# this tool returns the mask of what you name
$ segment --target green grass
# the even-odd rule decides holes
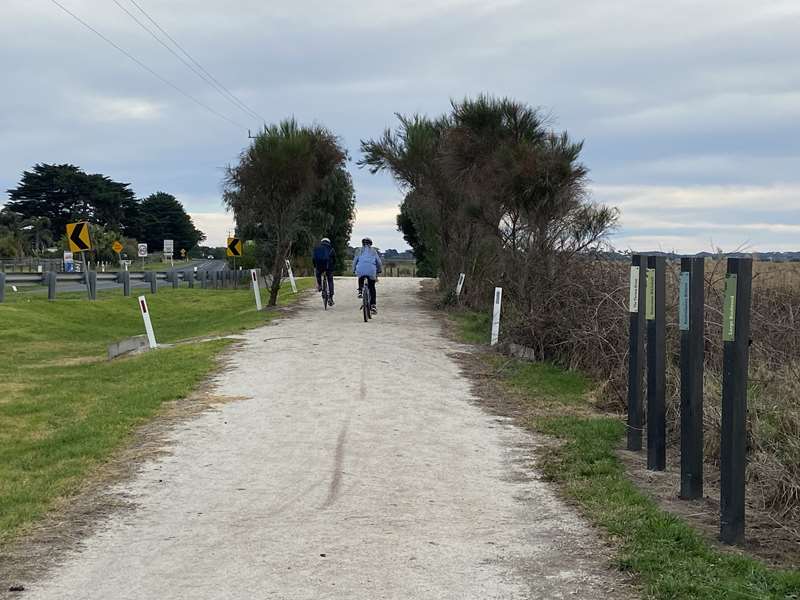
[[[637,574],[647,598],[668,599],[770,599],[779,600],[800,599],[800,571],[773,569],[756,560],[719,549],[705,540],[683,520],[660,509],[652,499],[640,491],[628,478],[617,452],[623,441],[625,426],[621,419],[595,414],[587,398],[592,383],[581,374],[548,365],[513,360],[509,363],[495,355],[486,355],[486,361],[497,372],[501,382],[516,397],[520,398],[527,408],[525,424],[533,430],[559,439],[562,443],[545,452],[539,463],[546,477],[560,484],[565,494],[577,504],[590,521],[606,530],[618,548],[617,560],[619,569]],[[469,317],[469,312],[454,315],[463,341],[471,341],[483,327],[481,320]]]
[[[482,313],[471,311],[453,312],[450,318],[455,323],[458,336],[466,343],[483,344],[489,344],[491,337],[491,317],[489,313]]]
[[[164,402],[187,396],[215,366],[214,356],[230,342],[223,340],[181,345],[111,362],[105,360],[107,344],[125,337],[144,333],[136,297],[125,298],[118,292],[100,292],[96,302],[90,302],[81,294],[62,294],[56,302],[49,302],[39,294],[16,294],[7,296],[8,302],[0,304],[0,496],[0,543],[12,539],[64,498],[76,492],[88,475],[128,440],[134,428],[156,414]],[[158,342],[171,342],[194,337],[227,334],[268,322],[272,315],[268,312],[256,313],[251,290],[162,289],[147,297]],[[278,300],[286,303],[292,295],[284,287]],[[299,280],[300,290],[310,287],[311,279]]]
[[[585,398],[590,386],[585,376],[546,365],[516,362],[504,377],[505,384],[532,403],[543,402],[547,404],[549,414],[534,414],[529,424],[538,431],[562,440],[563,444],[547,453],[541,464],[546,476],[562,485],[566,494],[576,501],[591,521],[603,527],[619,544],[618,564],[621,569],[638,573],[647,596],[660,599],[733,599],[737,598],[784,599],[800,599],[800,571],[771,569],[756,560],[719,550],[707,542],[684,521],[660,509],[653,500],[638,490],[628,478],[616,451],[621,445],[625,431],[625,424],[618,418],[591,415]],[[578,398],[582,397],[586,414],[573,414]]]

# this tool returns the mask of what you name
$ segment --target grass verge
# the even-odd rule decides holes
[[[800,598],[800,571],[773,569],[757,560],[718,548],[704,539],[681,519],[664,511],[629,480],[617,452],[623,441],[625,426],[621,418],[597,414],[587,399],[592,385],[583,375],[549,365],[502,359],[493,353],[480,358],[496,376],[497,381],[518,406],[516,411],[525,427],[556,438],[561,442],[545,452],[538,463],[547,478],[558,483],[566,496],[574,502],[589,520],[607,531],[618,550],[617,559],[619,568],[636,574],[648,598],[667,599],[754,599],[795,600]],[[470,320],[470,313],[460,313],[454,321],[457,333],[465,341],[472,341],[476,330],[483,326],[481,317]]]
[[[0,544],[11,540],[62,499],[76,492],[87,475],[127,441],[136,427],[154,416],[165,402],[186,397],[215,367],[215,356],[231,342],[224,340],[187,344],[108,362],[105,358],[108,343],[144,332],[135,296],[125,299],[119,291],[99,292],[97,302],[88,302],[82,294],[63,294],[53,303],[40,295],[23,293],[7,296],[8,302],[0,305]],[[269,322],[275,312],[256,312],[251,290],[162,289],[147,298],[158,342],[166,343],[194,337],[224,335]],[[293,296],[285,287],[279,295],[279,304],[286,304]],[[300,290],[310,287],[311,279],[299,280]]]

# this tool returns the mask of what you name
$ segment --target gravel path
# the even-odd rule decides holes
[[[293,317],[248,333],[214,384],[216,394],[238,398],[173,429],[169,453],[145,464],[138,476],[114,491],[134,500],[137,509],[116,513],[45,578],[21,594],[26,600],[99,599],[431,599],[622,598],[622,587],[605,565],[592,532],[536,477],[529,464],[535,448],[529,434],[483,411],[474,401],[470,385],[449,353],[465,350],[442,336],[440,326],[424,309],[417,296],[419,279],[382,279],[379,285],[379,315],[368,324],[361,323],[352,280],[338,280],[338,305],[324,313],[317,297],[309,298]]]

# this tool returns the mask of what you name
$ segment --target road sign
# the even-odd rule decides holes
[[[80,222],[76,223],[69,223],[66,227],[66,232],[70,250],[73,252],[79,252],[89,250],[92,248],[89,232],[89,224],[86,222]]]
[[[170,239],[165,239],[163,243],[163,253],[166,254],[173,254],[174,250],[174,241]]]
[[[123,248],[123,246],[119,241],[115,241],[112,246],[113,251],[118,254],[122,252]]]
[[[65,251],[63,255],[64,271],[69,273],[74,272],[74,266],[73,253]]]
[[[226,254],[233,257],[242,256],[242,240],[238,238],[232,237],[227,239],[227,243]]]
[[[137,245],[137,256],[141,258],[144,258],[148,256],[148,247],[146,243],[142,243]]]

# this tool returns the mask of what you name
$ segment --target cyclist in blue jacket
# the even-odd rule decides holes
[[[334,306],[334,286],[333,273],[335,266],[336,255],[329,238],[324,237],[318,246],[314,249],[313,256],[313,267],[314,265],[317,284],[317,290],[321,291],[323,273],[326,276],[328,285],[329,305]]]
[[[353,266],[353,272],[358,278],[358,294],[361,298],[361,292],[364,281],[367,280],[370,294],[370,300],[371,310],[373,314],[377,314],[375,284],[377,280],[377,276],[382,272],[382,265],[380,257],[377,251],[372,246],[372,241],[369,237],[362,239],[362,247],[359,253],[354,257]]]

